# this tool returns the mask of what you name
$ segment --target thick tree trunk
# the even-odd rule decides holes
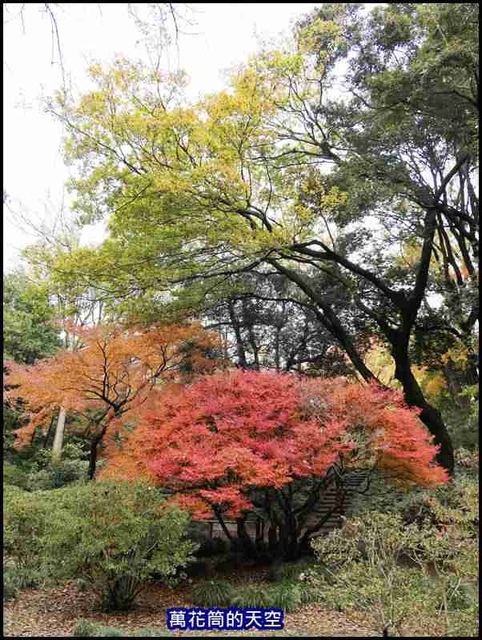
[[[56,421],[56,420],[55,416],[52,416],[47,432],[45,435],[43,442],[43,447],[46,448],[49,446],[49,441],[50,443],[51,436],[54,430],[53,428]]]
[[[95,478],[96,468],[99,450],[101,444],[107,429],[109,422],[102,427],[101,432],[93,438],[91,442],[89,454],[89,479],[91,480]]]
[[[125,401],[116,406],[105,411],[102,417],[95,423],[95,427],[99,428],[100,430],[93,438],[91,442],[89,456],[89,479],[94,479],[96,470],[97,459],[100,446],[108,428],[112,420],[113,419],[122,415]]]
[[[52,447],[52,454],[51,458],[53,464],[60,462],[63,446],[64,434],[66,418],[66,410],[61,406],[58,416],[54,439]]]
[[[440,447],[437,457],[438,463],[442,466],[452,475],[454,468],[454,455],[452,443],[445,424],[439,411],[427,402],[419,385],[413,374],[406,346],[395,342],[392,348],[392,355],[395,361],[395,377],[402,385],[405,400],[409,406],[414,406],[418,407],[422,410],[420,418],[434,438],[434,443]]]
[[[285,561],[293,561],[298,559],[301,553],[301,550],[297,539],[296,530],[286,521],[280,529],[280,557]]]
[[[224,533],[230,542],[232,547],[233,547],[234,542],[235,542],[233,537],[226,526],[226,525],[222,517],[221,513],[218,509],[214,508],[214,512],[219,523]]]
[[[90,446],[89,457],[89,478],[90,480],[94,479],[96,471],[96,467],[98,454],[99,445],[102,440],[104,434],[104,430],[102,433],[94,437],[92,441]]]
[[[66,417],[66,411],[62,406],[60,409],[52,447],[52,454],[51,458],[53,464],[60,462],[62,454]],[[73,336],[69,340],[69,334],[66,330],[64,325],[65,334],[64,341],[65,349],[73,352],[75,345],[75,340]]]
[[[242,546],[244,552],[248,558],[256,560],[258,556],[257,548],[246,529],[245,522],[245,517],[241,517],[236,519],[237,531],[238,539]]]
[[[270,525],[268,529],[268,548],[270,552],[270,553],[275,554],[277,548],[278,542],[277,532],[277,528],[275,525],[271,524]]]
[[[384,322],[381,327],[391,344],[396,367],[395,377],[402,383],[405,400],[409,406],[416,406],[422,409],[420,417],[434,438],[435,444],[441,446],[436,460],[452,475],[454,466],[453,448],[449,434],[439,411],[428,403],[412,373],[409,355],[409,342],[411,331],[416,317],[428,272],[434,227],[424,242],[422,261],[424,268],[417,276],[417,283],[409,307],[405,301],[402,310],[402,327],[400,331],[389,330]],[[378,380],[365,364],[355,347],[350,335],[345,331],[333,310],[300,274],[282,265],[277,260],[269,259],[267,261],[294,283],[313,301],[318,308],[313,310],[320,321],[340,343],[356,369],[366,381]],[[429,212],[426,225],[430,228],[434,214]]]
[[[256,531],[255,542],[257,546],[264,541],[264,522],[261,518],[257,518],[256,523]]]

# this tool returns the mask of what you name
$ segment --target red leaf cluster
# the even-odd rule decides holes
[[[394,480],[409,485],[435,486],[447,480],[446,472],[433,461],[436,451],[424,426],[417,417],[417,411],[407,407],[399,394],[370,385],[351,383],[343,379],[307,380],[280,373],[232,371],[199,378],[189,388],[172,385],[152,394],[147,405],[140,411],[140,422],[123,447],[112,456],[102,475],[129,477],[144,476],[175,493],[177,502],[190,509],[199,518],[211,516],[213,508],[232,517],[251,507],[249,492],[262,487],[282,488],[296,478],[323,477],[334,464],[348,468],[378,467]]]

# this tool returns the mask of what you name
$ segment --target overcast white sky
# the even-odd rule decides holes
[[[55,214],[62,204],[68,169],[64,166],[61,151],[62,126],[42,111],[42,97],[50,95],[61,85],[61,75],[57,53],[52,51],[51,23],[42,3],[24,4],[23,19],[20,15],[21,3],[5,3],[4,8],[4,189],[14,210],[21,210],[38,224]],[[193,91],[197,93],[219,89],[223,84],[222,70],[244,60],[258,49],[261,41],[277,37],[282,32],[288,33],[293,21],[321,3],[224,3],[220,4],[200,3],[191,5],[190,20],[196,22],[191,27],[186,24],[181,28],[192,33],[180,36],[178,46],[170,52],[168,62],[171,68],[183,67],[191,77]],[[138,58],[147,55],[142,37],[128,13],[128,3],[107,4],[101,3],[59,4],[56,10],[64,67],[76,87],[81,90],[87,87],[85,70],[91,60],[109,61],[117,54]],[[9,270],[19,262],[19,250],[36,239],[15,224],[9,211],[4,206],[4,269]],[[85,241],[92,240],[99,231],[85,234]]]

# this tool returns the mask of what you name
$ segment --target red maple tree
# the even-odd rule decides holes
[[[322,492],[333,483],[343,488],[343,478],[348,470],[380,468],[393,481],[409,485],[434,486],[447,480],[447,473],[433,461],[437,450],[415,410],[406,406],[400,394],[369,385],[348,382],[344,379],[308,380],[280,373],[233,371],[200,378],[188,387],[170,386],[150,396],[149,403],[141,411],[139,424],[121,449],[112,455],[103,474],[110,476],[136,477],[142,476],[174,493],[175,501],[190,510],[199,519],[215,516],[230,538],[223,517],[237,518],[239,538],[254,550],[244,525],[248,512],[255,511],[271,527],[271,541],[284,557],[293,557],[300,553],[312,535],[324,523],[310,521],[310,515]],[[277,541],[273,537],[274,528],[277,532]]]
[[[121,416],[127,416],[143,404],[154,385],[162,381],[171,381],[189,373],[205,371],[214,367],[214,360],[206,357],[207,353],[218,345],[218,340],[215,334],[206,331],[199,325],[192,324],[187,326],[159,326],[144,330],[134,328],[127,330],[115,325],[77,328],[70,327],[70,331],[82,345],[76,351],[62,350],[53,357],[38,361],[30,366],[9,363],[7,381],[10,387],[9,395],[11,400],[21,398],[28,423],[16,432],[16,446],[20,448],[29,445],[37,428],[44,428],[62,406],[71,417],[83,417],[83,430],[91,435],[90,476],[94,477],[98,450],[104,438]]]

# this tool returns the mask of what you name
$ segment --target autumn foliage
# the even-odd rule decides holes
[[[187,388],[172,385],[153,394],[141,411],[139,424],[122,448],[110,460],[103,475],[129,477],[144,476],[175,493],[175,500],[192,511],[197,518],[217,516],[240,517],[245,511],[263,505],[263,499],[283,503],[282,513],[303,514],[303,505],[296,507],[291,490],[301,480],[327,478],[335,468],[339,473],[354,468],[379,468],[391,479],[406,485],[436,486],[447,480],[446,472],[433,462],[437,450],[415,410],[405,406],[400,394],[371,385],[350,383],[343,379],[303,380],[293,376],[269,372],[232,371],[199,378]],[[295,527],[299,534],[300,521]]]
[[[171,381],[189,373],[204,371],[213,367],[213,360],[207,359],[206,354],[217,345],[217,337],[196,325],[182,326],[162,326],[144,330],[125,330],[115,325],[104,325],[99,327],[75,328],[75,335],[80,347],[75,350],[63,350],[50,358],[42,360],[30,366],[8,363],[9,399],[21,398],[29,423],[17,432],[17,447],[29,444],[37,427],[45,428],[62,406],[70,416],[84,416],[91,424],[91,428],[105,430],[112,421],[142,405],[153,385],[161,380]]]

